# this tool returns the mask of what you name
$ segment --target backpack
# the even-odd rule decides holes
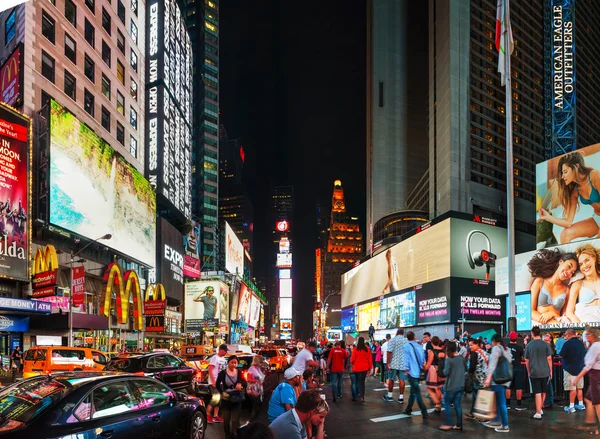
[[[437,374],[439,378],[445,378],[444,370],[446,357],[442,358],[439,358],[439,357],[435,350],[434,351],[434,355],[437,359],[437,369],[436,367]]]
[[[493,373],[493,381],[497,384],[503,384],[509,382],[513,379],[513,368],[512,361],[508,361],[505,355],[504,348],[500,347],[502,351],[496,367]]]

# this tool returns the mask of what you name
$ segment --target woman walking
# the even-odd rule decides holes
[[[445,378],[439,377],[438,371],[443,373],[443,369],[440,371],[439,368],[445,357],[442,340],[438,336],[434,336],[431,340],[433,349],[427,352],[428,357],[425,369],[427,372],[426,383],[428,392],[434,405],[436,413],[440,413],[442,405],[442,394],[441,390],[444,386]]]
[[[364,337],[359,337],[357,347],[353,350],[351,359],[352,369],[356,379],[359,400],[361,404],[365,402],[364,398],[365,392],[365,379],[370,374],[372,367],[372,358],[371,353],[367,347],[366,348]]]
[[[375,361],[375,376],[377,377],[380,371],[383,373],[384,369],[383,370],[382,359],[381,342],[376,342]]]
[[[250,422],[255,421],[259,416],[262,405],[264,394],[264,388],[263,386],[265,375],[261,367],[264,361],[263,357],[260,355],[256,355],[253,359],[251,367],[248,369],[247,380],[247,395],[251,403]]]
[[[240,422],[241,404],[244,399],[244,390],[246,383],[241,373],[237,368],[238,362],[237,356],[233,355],[228,358],[227,368],[219,373],[216,383],[216,387],[222,396],[221,406],[224,423],[225,438],[229,439],[233,437],[233,433],[240,427]]]
[[[488,364],[488,356],[482,348],[482,344],[481,340],[476,339],[468,340],[471,353],[467,364],[469,375],[473,382],[472,405],[469,413],[464,415],[469,419],[476,419],[473,413],[477,395],[477,391],[483,387],[486,379],[486,375]]]
[[[494,382],[494,373],[502,357],[508,366],[512,361],[512,355],[510,350],[505,344],[500,335],[497,334],[492,337],[492,351],[489,360],[485,385],[486,387],[491,385],[491,390],[495,393],[497,414],[496,418],[492,421],[483,424],[490,428],[494,428],[496,432],[506,433],[510,432],[508,424],[508,414],[506,402],[506,389],[510,387],[510,381],[501,384]]]
[[[589,386],[584,398],[586,406],[586,424],[594,429],[589,433],[596,436],[600,435],[600,428],[597,427],[600,420],[600,334],[598,328],[586,327],[586,337],[590,347],[585,356],[585,365],[583,369],[573,380],[573,388],[575,388],[579,380],[583,378],[586,374],[589,375]]]
[[[444,397],[443,402],[445,414],[444,415],[445,420],[443,425],[438,428],[445,431],[454,430],[462,430],[462,409],[461,402],[464,391],[466,366],[464,358],[457,354],[457,347],[455,343],[450,343],[447,348],[447,356],[444,367],[444,375],[447,377],[444,388]],[[453,404],[457,418],[457,422],[453,425],[451,412]]]

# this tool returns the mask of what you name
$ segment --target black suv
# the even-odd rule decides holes
[[[150,353],[138,355],[130,354],[116,357],[110,360],[104,370],[109,371],[125,372],[147,376],[151,376],[163,382],[176,390],[185,390],[193,394],[193,382],[195,371],[192,367],[188,366],[184,361],[168,353]]]

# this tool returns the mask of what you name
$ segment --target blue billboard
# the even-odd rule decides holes
[[[352,306],[352,307],[342,310],[341,315],[341,324],[343,332],[354,332],[356,329],[356,307]]]
[[[13,332],[29,332],[29,317],[27,316],[0,315],[0,331]]]
[[[517,295],[516,298],[516,311],[517,327],[517,331],[529,331],[531,328],[531,296],[530,292],[525,294]],[[507,294],[506,299],[506,305],[508,311],[510,308],[509,297]],[[508,319],[510,312],[507,312],[507,322],[506,327],[508,327]]]

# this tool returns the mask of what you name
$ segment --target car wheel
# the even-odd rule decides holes
[[[204,439],[205,432],[206,428],[206,421],[204,415],[200,412],[196,412],[192,417],[190,425],[190,439]]]

